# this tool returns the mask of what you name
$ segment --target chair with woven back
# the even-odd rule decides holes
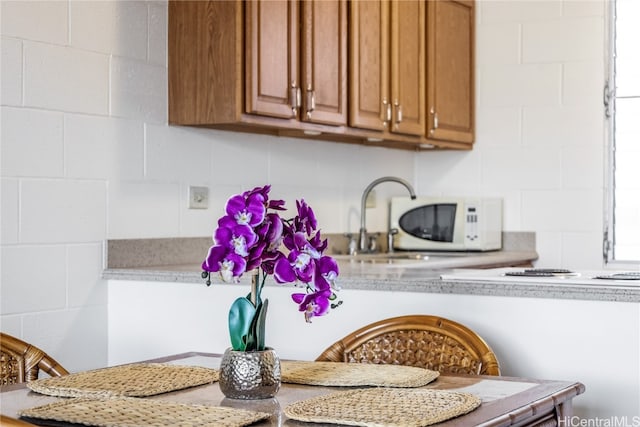
[[[26,382],[37,379],[40,371],[44,372],[53,377],[66,375],[70,373],[55,360],[39,348],[10,335],[0,332],[0,385],[5,385]]]
[[[328,347],[315,361],[322,361],[391,364],[417,366],[445,373],[456,373],[480,375],[500,375],[499,363],[495,354],[486,342],[476,333],[467,327],[454,321],[440,317],[428,315],[409,315],[385,319],[365,326],[355,331]]]

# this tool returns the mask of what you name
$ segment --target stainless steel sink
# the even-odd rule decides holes
[[[421,263],[428,261],[435,258],[439,258],[439,259],[457,256],[461,256],[465,255],[461,253],[415,252],[394,252],[392,253],[364,253],[352,255],[331,255],[336,261],[341,262],[377,264],[399,264],[403,265]]]
[[[365,253],[350,255],[332,255],[335,259],[340,260],[359,260],[364,261],[371,260],[394,259],[410,259],[421,260],[428,259],[429,255],[422,253],[399,253]]]

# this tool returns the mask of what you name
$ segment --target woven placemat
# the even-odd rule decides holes
[[[221,407],[179,403],[154,400],[122,397],[100,399],[90,399],[82,398],[58,401],[50,404],[21,411],[19,415],[23,417],[81,424],[89,426],[107,427],[129,427],[133,426],[142,427],[169,426],[205,426],[228,427],[245,426],[270,417],[270,414],[226,407]]]
[[[294,403],[287,406],[284,411],[286,416],[292,419],[307,422],[318,422],[341,424],[356,426],[421,427],[441,422],[469,412],[478,407],[482,401],[477,397],[467,393],[454,392],[441,390],[425,389],[371,388],[336,392]]]
[[[439,377],[439,372],[417,367],[400,365],[330,362],[300,361],[281,361],[281,377],[283,382],[314,385],[331,386],[361,386],[416,387],[424,386]]]
[[[62,397],[101,397],[118,396],[141,397],[149,396],[200,385],[212,383],[218,380],[218,370],[201,367],[174,365],[155,363],[147,363],[145,364],[132,364],[70,374],[62,377],[45,378],[29,382],[27,386],[33,391],[48,395]]]

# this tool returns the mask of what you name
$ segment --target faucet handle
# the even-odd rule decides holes
[[[356,253],[357,249],[357,238],[354,234],[350,233],[344,233],[344,238],[345,236],[348,240],[349,238],[348,245],[348,253],[349,255],[353,255]]]
[[[387,234],[387,252],[391,254],[394,250],[394,236],[400,231],[396,228],[390,228]]]
[[[377,233],[372,233],[368,234],[368,248],[368,252],[373,253],[377,252],[377,239],[380,234],[380,233],[375,232]]]

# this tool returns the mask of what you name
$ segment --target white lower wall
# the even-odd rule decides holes
[[[574,400],[575,414],[586,419],[640,416],[640,303],[627,303],[484,296],[345,290],[340,293],[345,304],[327,316],[307,324],[290,299],[291,287],[268,287],[263,295],[270,299],[267,327],[267,344],[277,349],[281,357],[312,360],[333,342],[361,326],[383,318],[406,314],[434,314],[458,321],[477,331],[493,348],[501,364],[503,375],[543,379],[576,380],[585,384],[588,391]],[[109,365],[189,351],[222,352],[229,345],[226,322],[228,308],[234,299],[248,291],[244,285],[214,285],[210,288],[197,284],[120,281],[109,281]]]

